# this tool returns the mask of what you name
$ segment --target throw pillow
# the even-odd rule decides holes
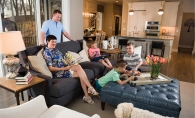
[[[41,49],[37,54],[37,56],[28,56],[28,61],[29,59],[30,64],[36,71],[41,73],[42,74],[46,75],[52,78],[53,78],[52,75],[51,71],[49,70],[45,61],[45,60],[42,55],[43,49]]]
[[[35,54],[35,55],[39,57],[43,57],[42,54],[44,50],[44,49],[43,47],[40,51],[39,49],[39,52]],[[29,65],[30,67],[33,71],[38,72],[35,68],[34,69],[32,65],[29,61],[28,59]]]
[[[89,49],[85,40],[83,40],[83,49],[85,49],[86,53],[88,53],[88,49]]]
[[[83,50],[79,52],[79,54],[74,52],[68,51],[68,53],[69,53],[76,59],[80,57],[81,56],[83,56],[83,59],[80,60],[79,63],[87,61],[90,61],[86,52],[84,48]]]
[[[134,52],[134,53],[139,55],[141,57],[142,46],[137,46],[139,47],[135,47]]]

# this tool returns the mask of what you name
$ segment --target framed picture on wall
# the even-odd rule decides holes
[[[96,13],[92,13],[93,15],[94,16],[90,17],[90,22],[89,23],[90,25],[89,26],[93,28],[96,28]]]
[[[51,1],[51,11],[53,14],[53,11],[59,9],[57,10],[61,10],[61,0],[58,1],[54,0],[56,1]]]

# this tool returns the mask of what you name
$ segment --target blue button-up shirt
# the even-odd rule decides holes
[[[64,64],[62,60],[64,56],[63,55],[59,50],[55,48],[56,49],[51,50],[47,47],[46,47],[43,53],[43,56],[46,61],[47,66],[51,66],[61,68],[61,67],[65,67],[68,66]],[[67,78],[72,77],[72,75],[70,71],[62,70],[64,71],[52,71],[53,77],[56,78]]]
[[[45,37],[43,38],[45,38],[49,35],[54,35],[57,39],[57,43],[60,43],[61,41],[61,35],[65,30],[61,22],[59,21],[60,22],[56,22],[50,19],[51,20],[48,20],[43,23],[41,31],[46,33]]]

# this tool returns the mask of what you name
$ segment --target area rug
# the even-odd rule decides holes
[[[101,102],[99,98],[97,97],[93,97],[93,98],[97,103],[94,105],[90,105],[86,103],[83,102],[82,97],[81,95],[80,97],[76,98],[70,103],[65,106],[66,107],[74,110],[85,114],[91,116],[94,114],[98,114],[102,117],[100,118],[115,118],[114,113],[115,108],[116,110],[116,106],[111,105],[107,104],[105,105],[105,109],[103,112],[101,109]],[[182,82],[180,80],[180,88],[181,100],[181,104],[182,110],[181,108],[180,117],[178,118],[195,118],[195,85],[194,83]],[[0,108],[4,108],[16,106],[15,100],[15,96],[13,94],[6,92],[7,93],[12,95],[12,98],[9,99],[9,101],[5,100],[0,102],[8,102],[10,101],[15,102],[11,105],[10,105],[2,107],[0,105]],[[25,101],[26,102],[27,101],[27,97],[26,94],[28,93],[24,93]],[[21,104],[24,103],[22,100],[21,103]],[[1,99],[1,95],[0,97]],[[1,91],[2,93],[2,90]]]

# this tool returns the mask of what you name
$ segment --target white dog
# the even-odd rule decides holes
[[[169,117],[165,117],[158,114],[156,114],[147,110],[137,109],[139,108],[134,108],[134,107],[132,103],[122,103],[118,105],[117,108],[118,109],[115,109],[114,113],[116,117],[117,118],[171,118]]]

